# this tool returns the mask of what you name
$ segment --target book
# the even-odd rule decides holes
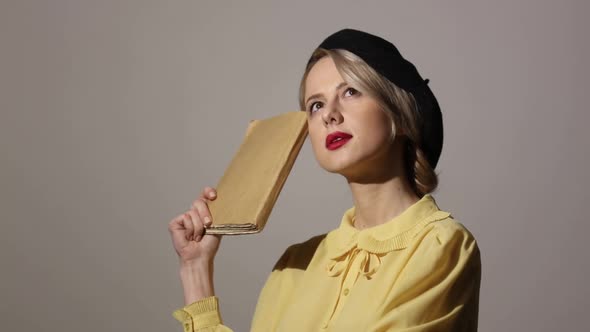
[[[292,111],[264,119],[250,120],[245,135],[241,144],[217,185],[217,198],[207,203],[212,217],[212,224],[206,229],[205,234],[214,234],[235,235],[259,233],[264,229],[270,214],[292,168],[308,133],[306,113],[301,111]]]

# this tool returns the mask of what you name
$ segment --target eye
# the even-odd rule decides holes
[[[320,102],[314,102],[310,105],[309,109],[309,113],[315,113],[313,112],[318,110],[318,108],[316,106],[322,107],[322,103]]]
[[[350,87],[346,89],[344,93],[345,96],[350,96],[358,94],[358,90],[355,89],[351,87]]]

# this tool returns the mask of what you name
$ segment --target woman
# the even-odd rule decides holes
[[[328,37],[311,56],[301,82],[299,98],[301,109],[307,113],[309,133],[315,157],[323,169],[346,177],[355,205],[344,213],[339,227],[328,233],[289,247],[276,264],[261,292],[252,323],[253,331],[476,331],[481,267],[479,251],[474,237],[447,212],[440,210],[431,194],[438,182],[435,169],[442,147],[442,119],[436,99],[413,65],[402,57],[394,45],[376,36],[356,30],[344,29]],[[174,317],[184,324],[185,331],[232,331],[222,323],[213,287],[213,261],[221,237],[204,233],[211,219],[206,203],[216,197],[214,188],[206,188],[190,210],[172,220],[169,225],[175,249],[179,256],[186,306],[174,312]]]

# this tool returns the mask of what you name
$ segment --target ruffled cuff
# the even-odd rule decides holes
[[[173,312],[172,316],[182,324],[185,332],[192,332],[197,330],[222,324],[222,322],[219,311],[218,302],[218,298],[215,296],[210,296],[190,304]]]

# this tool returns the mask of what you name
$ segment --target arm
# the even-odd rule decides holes
[[[222,325],[218,304],[218,299],[214,295],[212,266],[198,264],[181,267],[181,277],[187,306],[174,312],[174,317],[184,325],[185,331],[232,332],[227,326]],[[287,268],[301,262],[295,261],[293,253],[296,249],[297,245],[292,245],[286,250],[275,264],[263,287],[259,296],[252,322],[251,331],[275,331],[282,313],[286,306],[299,276],[303,271]]]
[[[214,294],[213,277],[213,263],[201,263],[187,262],[181,263],[180,272],[180,276],[184,292],[185,303],[184,307],[174,311],[173,315],[183,326],[185,332],[203,331],[204,332],[232,332],[232,330],[223,324],[219,310],[218,299]]]
[[[368,331],[430,332],[439,331],[468,332],[477,331],[479,292],[481,273],[480,253],[474,238],[466,229],[450,219],[429,230],[414,247],[406,248],[413,251],[405,266],[395,281],[390,294],[383,305],[376,322]]]
[[[185,305],[188,305],[206,297],[214,296],[213,275],[213,262],[196,263],[192,262],[181,263],[180,270],[180,277],[184,293]]]
[[[201,331],[206,332],[232,332],[229,328],[223,325],[219,312],[218,301],[214,294],[213,282],[213,262],[221,240],[220,236],[207,234],[203,231],[211,222],[211,216],[206,202],[215,199],[216,195],[212,188],[205,188],[202,194],[192,205],[189,211],[178,216],[171,221],[168,228],[172,237],[173,245],[180,261],[180,276],[184,292],[184,307],[173,312],[173,316],[182,323],[185,332]]]

